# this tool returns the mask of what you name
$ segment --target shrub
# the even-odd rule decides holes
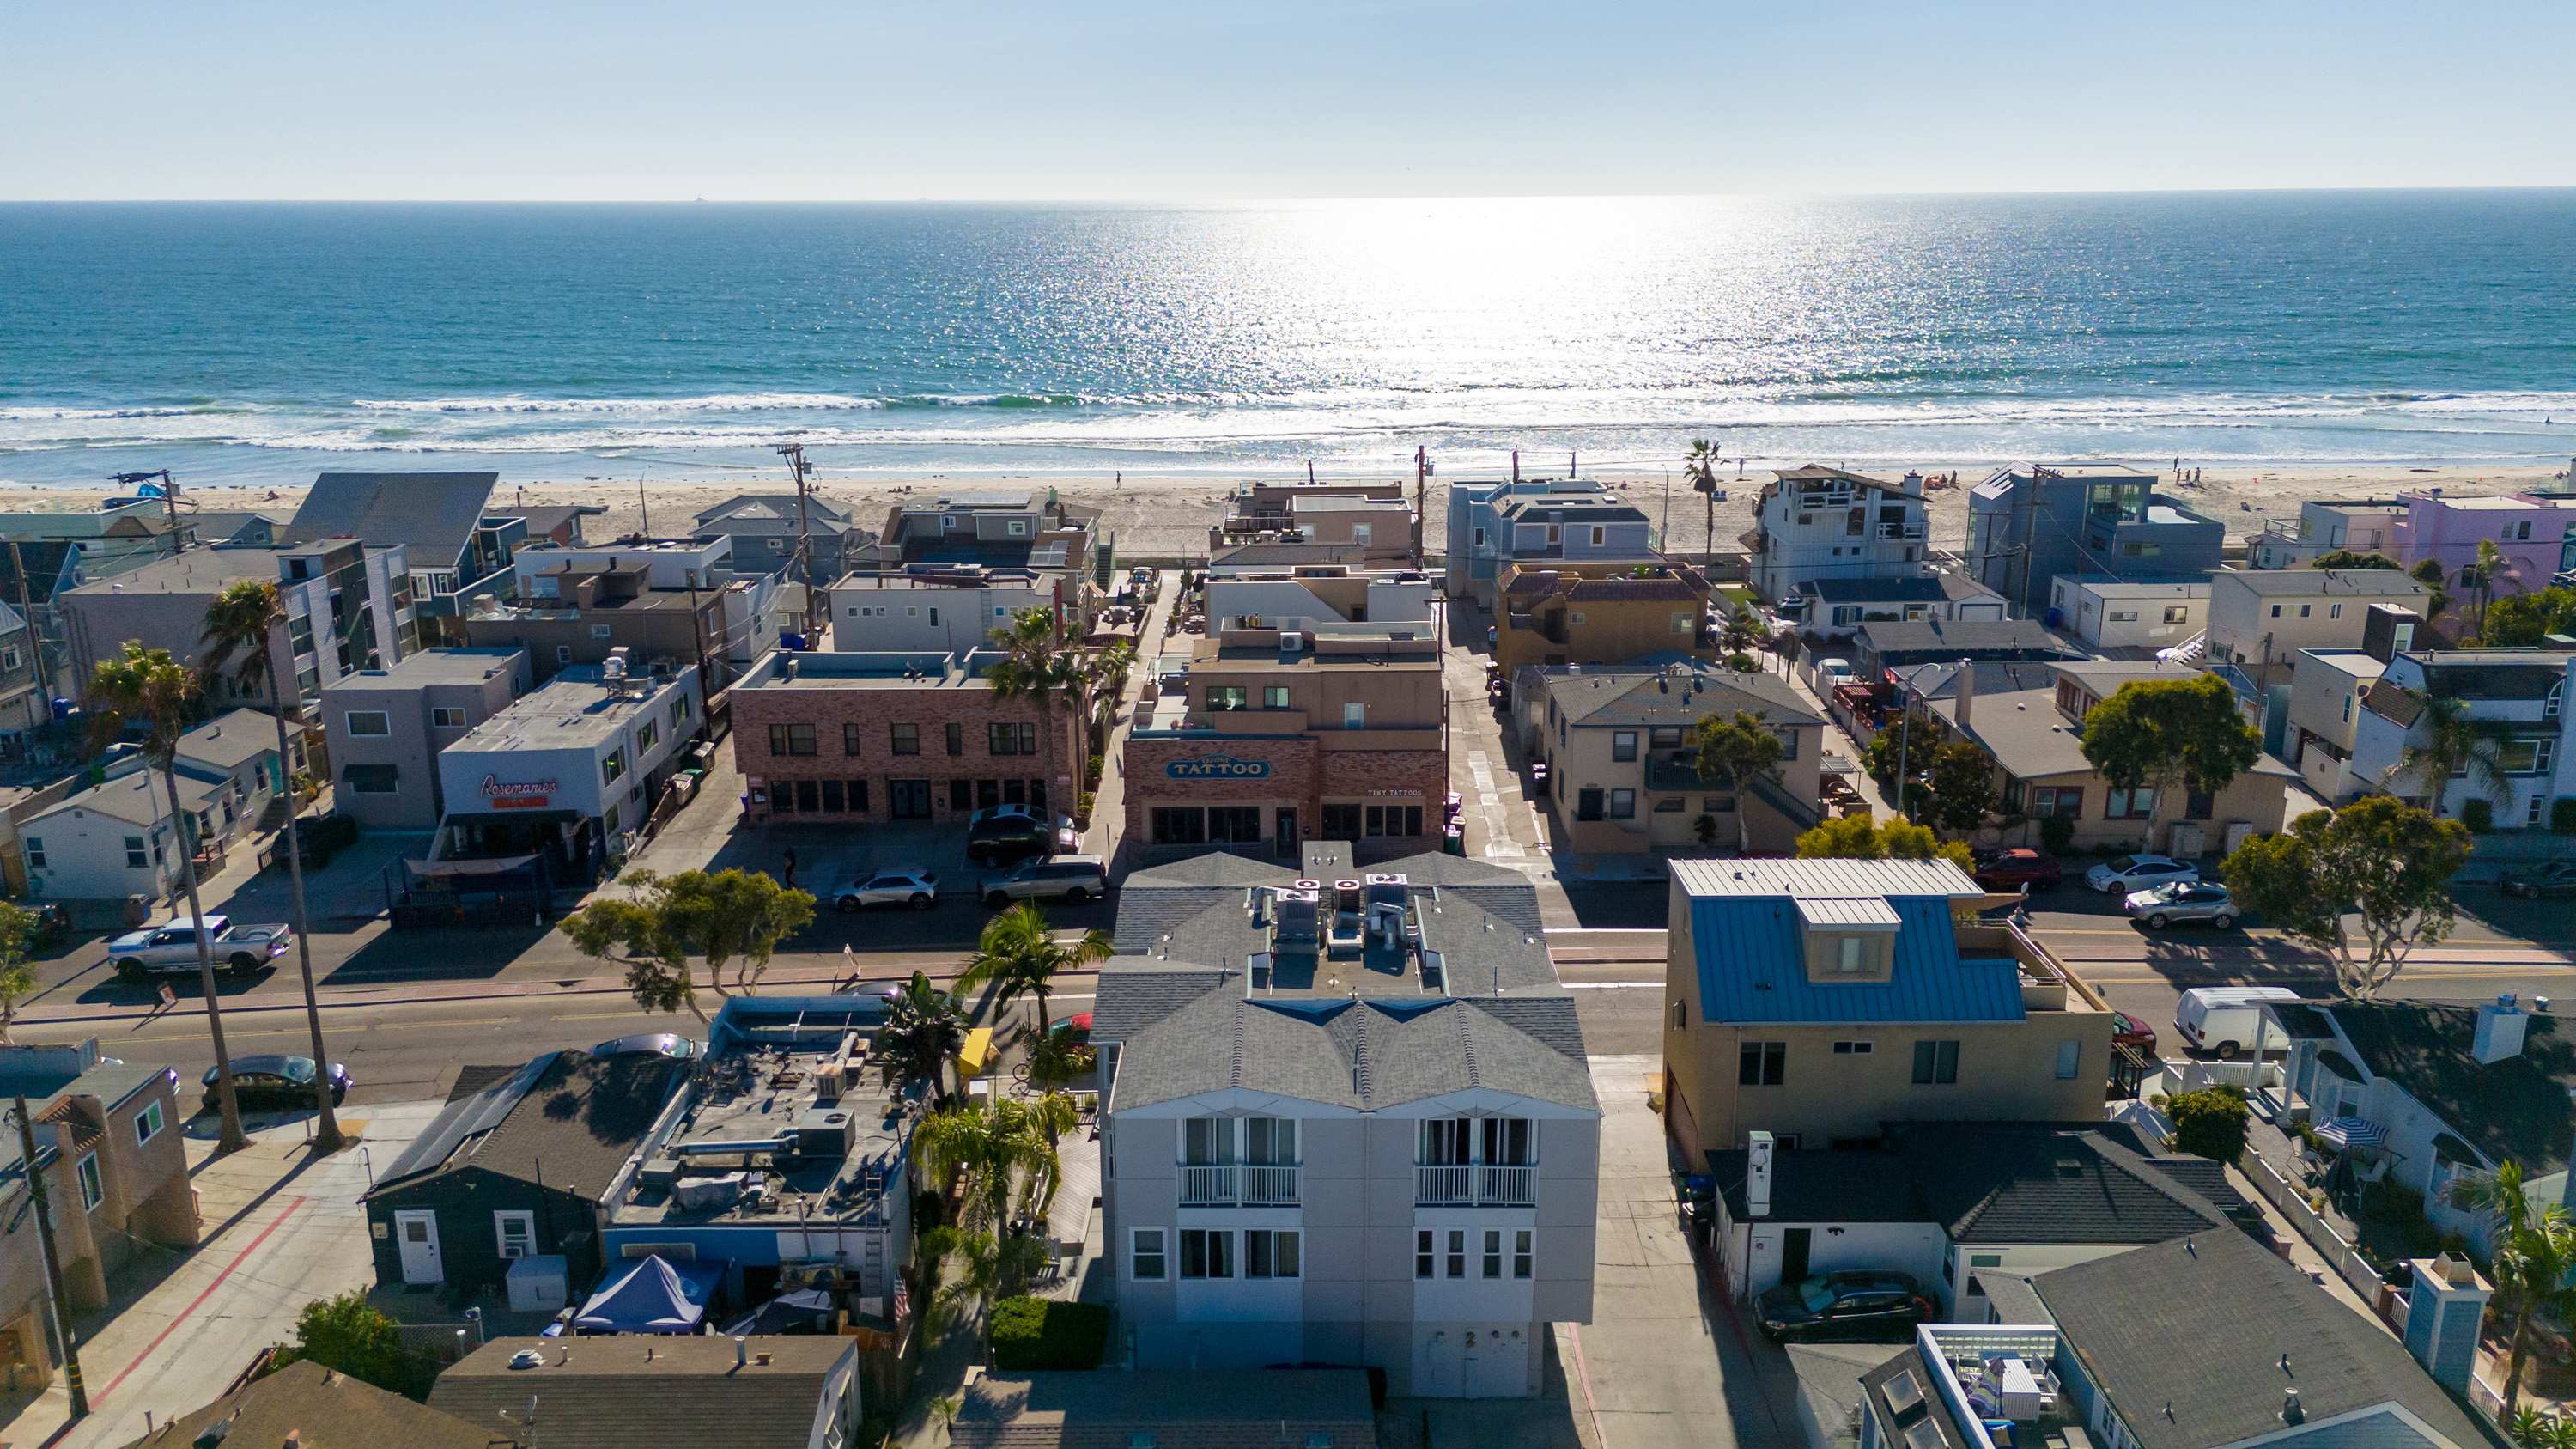
[[[1744,673],[1756,672],[1761,666],[1751,653],[1739,651],[1728,656],[1726,661],[1729,667],[1737,672]]]
[[[272,1370],[304,1358],[390,1392],[425,1403],[440,1366],[433,1356],[405,1348],[393,1320],[367,1303],[364,1289],[308,1303],[298,1316],[296,1342],[273,1357]]]
[[[2065,855],[2071,847],[2074,831],[2074,822],[2069,819],[2051,816],[2042,820],[2040,824],[2040,833],[2043,848],[2051,855]]]
[[[2167,1097],[2164,1111],[2176,1124],[2176,1144],[2183,1152],[2227,1163],[2236,1162],[2246,1143],[2249,1112],[2243,1092],[2227,1087],[2211,1087]]]
[[[921,1190],[913,1195],[911,1207],[912,1229],[916,1235],[925,1234],[941,1226],[946,1220],[946,1201],[939,1193]]]
[[[1112,1311],[1103,1305],[1055,1301],[1026,1296],[1004,1299],[993,1307],[990,1322],[993,1367],[1009,1371],[1046,1370],[1090,1370],[1098,1367],[1107,1344]]]
[[[2484,797],[2473,797],[2463,802],[2460,820],[2472,833],[2487,833],[2493,830],[2493,803]]]
[[[2560,834],[2576,833],[2576,796],[2562,796],[2552,802],[2550,824],[2553,831]]]

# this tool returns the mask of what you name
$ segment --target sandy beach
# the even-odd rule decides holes
[[[1207,527],[1221,514],[1224,495],[1253,475],[1141,475],[1124,481],[1092,475],[977,474],[817,484],[818,495],[850,507],[872,528],[894,504],[954,493],[1052,490],[1065,499],[1101,508],[1122,557],[1190,557],[1204,552]],[[2400,489],[2438,486],[2463,494],[2494,494],[2564,485],[2565,473],[2551,468],[2480,466],[2426,468],[2353,466],[2207,470],[2199,486],[2160,484],[2161,488],[2225,523],[2233,540],[2259,531],[2268,517],[2295,518],[2302,500],[2390,495]],[[585,522],[585,536],[597,542],[644,530],[663,535],[685,532],[696,514],[740,492],[789,490],[784,479],[728,479],[720,484],[658,482],[639,488],[600,481],[504,483],[495,489],[495,505],[591,504],[606,512]],[[1668,548],[1696,553],[1705,547],[1708,531],[1699,498],[1688,490],[1674,474],[1605,473],[1598,475],[1662,525]],[[1926,464],[1922,472],[1959,474],[1960,487],[1930,492],[1935,548],[1957,550],[1965,542],[1968,486],[1991,470],[1988,465]],[[254,510],[287,516],[302,499],[302,486],[189,488],[183,497],[207,511]],[[1721,476],[1730,496],[1715,509],[1718,548],[1731,551],[1750,524],[1750,508],[1776,459]],[[0,491],[0,508],[24,511],[92,508],[109,490],[12,487]],[[1431,547],[1437,549],[1449,480],[1433,479],[1426,488]]]

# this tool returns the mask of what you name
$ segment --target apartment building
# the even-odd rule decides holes
[[[525,649],[535,678],[543,683],[572,668],[598,668],[621,650],[628,659],[702,667],[721,687],[730,670],[728,640],[738,617],[748,617],[750,584],[656,589],[649,564],[600,564],[593,569],[553,571],[540,578],[548,593],[510,598],[484,592],[464,601],[449,630],[469,649]]]
[[[244,580],[274,581],[281,590],[287,618],[272,628],[271,649],[282,675],[292,677],[305,704],[317,698],[321,688],[351,672],[398,660],[420,644],[405,550],[351,539],[298,545],[197,548],[138,567],[112,579],[81,585],[55,598],[77,680],[84,691],[98,661],[119,658],[129,640],[168,651],[181,663],[203,666],[206,613],[225,588]],[[273,707],[267,679],[244,680],[228,669],[207,679],[208,698],[215,703]]]
[[[2251,566],[2258,569],[2306,568],[2319,555],[2340,551],[2381,554],[2394,559],[2396,520],[2404,516],[2408,506],[2395,498],[2304,501],[2296,520],[2268,519],[2262,532],[2249,539],[2248,555]]]
[[[2046,621],[2049,627],[2069,633],[2090,649],[2105,654],[2121,651],[2132,657],[2182,645],[2206,629],[2211,585],[2204,581],[2130,581],[2097,574],[2062,577],[2053,582]]]
[[[1263,849],[1292,861],[1306,839],[1354,842],[1367,855],[1410,854],[1439,844],[1449,783],[1447,704],[1437,637],[1418,624],[1316,624],[1306,627],[1236,627],[1196,641],[1176,680],[1169,673],[1150,711],[1135,721],[1123,751],[1127,842],[1148,857],[1216,845]]]
[[[781,573],[796,561],[802,539],[811,539],[814,578],[818,581],[873,564],[877,535],[860,525],[853,514],[843,506],[810,494],[802,503],[792,494],[741,494],[696,515],[693,536],[702,543],[727,542],[736,568]]]
[[[1748,830],[1755,854],[1788,854],[1798,834],[1817,825],[1826,721],[1777,675],[1741,673],[1697,661],[1667,660],[1624,667],[1526,667],[1515,676],[1514,699],[1529,756],[1548,767],[1545,807],[1554,818],[1559,848],[1591,853],[1673,852],[1735,847]],[[1779,775],[1746,783],[1704,779],[1697,771],[1695,729],[1705,718],[1731,719],[1742,711],[1768,724],[1784,746]]]
[[[1023,567],[987,567],[979,565],[924,565],[893,572],[847,573],[831,585],[825,609],[830,630],[823,646],[835,652],[959,654],[990,646],[996,631],[1007,629],[1016,615],[1032,607],[1058,610],[1068,628],[1079,628],[1079,619],[1061,598],[1063,581]]]
[[[508,570],[515,550],[530,539],[527,521],[511,512],[491,508],[491,494],[498,475],[492,472],[371,472],[320,474],[282,534],[296,544],[348,539],[402,548],[409,573],[407,594],[417,599],[425,630],[439,632],[465,596],[495,590],[494,576]]]
[[[1280,866],[1210,854],[1131,877],[1143,891],[1121,897],[1119,937],[1150,942],[1150,954],[1114,956],[1102,973],[1092,1038],[1104,1050],[1103,1203],[1120,1311],[1140,1369],[1327,1362],[1383,1369],[1390,1393],[1426,1397],[1514,1397],[1537,1393],[1553,1324],[1591,1318],[1600,1110],[1586,1066],[1580,1025],[1535,928],[1535,892],[1487,865],[1433,854],[1354,874],[1348,848],[1319,844]]]
[[[1598,481],[1576,478],[1452,482],[1446,491],[1444,591],[1451,597],[1470,597],[1490,604],[1504,562],[1519,557],[1517,535],[1502,523],[1503,512],[1525,501],[1617,505],[1618,496]],[[1633,529],[1622,519],[1617,548],[1624,556],[1643,556],[1653,545],[1646,531]],[[1544,540],[1542,531],[1532,545]]]
[[[2576,674],[2576,649],[2536,648],[2392,653],[2377,678],[2362,688],[2345,775],[2354,790],[2385,791],[2451,819],[2485,820],[2499,830],[2548,828],[2555,800],[2576,795],[2576,711],[2568,708],[2570,674]],[[2481,730],[2471,747],[2474,759],[2438,785],[2406,767],[2407,749],[2427,743],[2444,710],[2454,710]]]
[[[1300,480],[1284,483],[1252,481],[1228,495],[1225,515],[1208,532],[1210,554],[1247,543],[1295,544],[1332,552],[1336,561],[1353,552],[1368,564],[1387,566],[1419,563],[1422,526],[1402,482],[1311,482]]]
[[[509,647],[488,649],[434,648],[422,650],[385,669],[358,671],[324,689],[320,711],[337,788],[334,808],[373,830],[427,830],[435,828],[447,807],[436,765],[438,752],[503,711],[535,685],[526,649]]]
[[[1716,859],[1672,862],[1664,1040],[1667,1128],[1690,1162],[1710,1151],[1743,1148],[1762,1130],[1787,1149],[1874,1143],[1892,1121],[2097,1121],[2110,1071],[2111,1009],[2073,972],[2015,925],[1958,925],[1952,911],[1984,893],[1949,861]]]
[[[2052,581],[2059,576],[2094,573],[2130,580],[2200,578],[2219,567],[2225,542],[2223,524],[2155,491],[2156,476],[2116,463],[2021,464],[2000,469],[1971,488],[1967,572],[2032,616],[2047,607]]]
[[[2234,664],[2262,690],[2292,682],[2300,653],[2306,651],[2360,648],[2374,605],[2404,609],[2421,618],[2429,611],[2429,588],[2401,571],[2381,569],[2329,570],[2228,570],[2210,575],[2204,658],[2213,665]]]
[[[1776,601],[1792,598],[1806,584],[1816,580],[1909,577],[1926,572],[1928,525],[1922,475],[1910,471],[1895,483],[1823,465],[1812,464],[1776,471],[1760,491],[1754,510],[1755,526],[1748,536],[1747,580],[1763,600]]]
[[[2479,543],[2493,541],[2503,558],[2503,567],[2492,583],[2496,593],[2534,592],[2576,569],[2576,492],[2527,490],[2501,496],[2455,497],[2438,488],[2402,491],[2396,497],[2405,510],[2391,525],[2391,556],[2407,569],[2429,558],[2440,561],[2445,578],[2457,582],[2477,560]]]
[[[773,821],[962,821],[976,809],[1008,803],[1066,812],[1077,796],[1082,742],[1078,711],[1060,706],[1042,713],[1032,699],[996,695],[988,673],[1001,656],[988,650],[951,653],[775,653],[761,661],[733,686],[733,753],[751,796],[753,817]]]
[[[972,564],[1030,569],[1044,577],[1051,588],[1060,584],[1066,601],[1087,607],[1088,592],[1097,557],[1112,544],[1097,532],[1100,509],[1064,502],[1051,490],[1043,495],[1025,493],[953,494],[927,500],[904,500],[889,511],[874,566],[885,570],[922,564]]]
[[[1243,627],[1298,628],[1315,624],[1364,623],[1433,626],[1435,585],[1429,573],[1410,569],[1372,569],[1343,563],[1284,567],[1243,567],[1210,576],[1205,585],[1205,615],[1220,629]]]
[[[1713,658],[1718,637],[1709,620],[1710,582],[1701,571],[1689,565],[1658,560],[1650,562],[1553,564],[1515,563],[1503,570],[1495,623],[1494,660],[1509,671],[1529,664],[1617,664],[1661,651]]]

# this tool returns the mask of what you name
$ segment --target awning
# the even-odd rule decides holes
[[[962,1075],[970,1077],[980,1075],[993,1063],[993,1033],[991,1028],[973,1028],[968,1033],[956,1057],[957,1064]]]
[[[710,1301],[726,1270],[722,1263],[672,1263],[654,1254],[613,1268],[574,1319],[575,1332],[586,1334],[688,1334],[697,1332]]]
[[[2316,1129],[2318,1138],[2327,1146],[2338,1151],[2366,1148],[2384,1147],[2389,1139],[2386,1131],[2376,1124],[2358,1116],[2346,1115],[2336,1117]]]

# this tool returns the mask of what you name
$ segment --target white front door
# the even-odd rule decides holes
[[[394,1230],[398,1239],[404,1282],[413,1285],[436,1284],[444,1281],[436,1218],[432,1211],[398,1210],[395,1214]]]

